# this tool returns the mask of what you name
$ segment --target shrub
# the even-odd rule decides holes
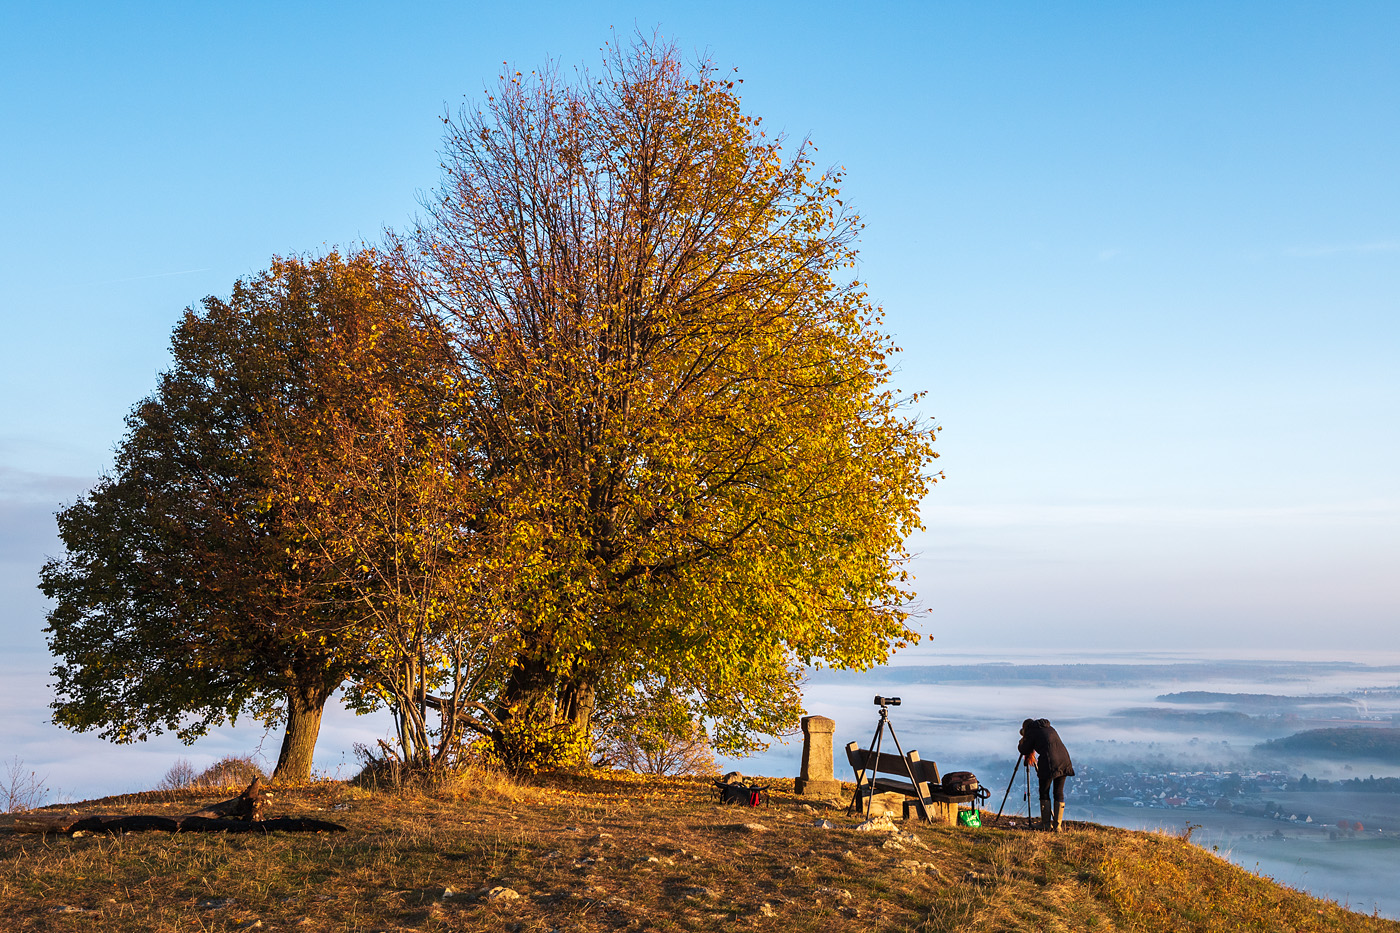
[[[267,775],[251,754],[241,756],[227,756],[197,775],[193,780],[193,786],[200,788],[232,788],[241,789],[246,788],[257,776],[267,780]]]
[[[402,761],[387,742],[379,740],[375,749],[361,743],[355,743],[353,749],[356,756],[361,762],[361,770],[349,781],[352,785],[372,791],[401,788],[404,783],[405,773]]]
[[[188,788],[193,784],[196,774],[193,764],[187,759],[182,757],[174,762],[157,785],[156,789],[162,791],[173,791]]]
[[[158,784],[156,789],[162,791],[174,791],[186,789],[243,789],[256,777],[262,777],[265,781],[267,777],[252,755],[227,756],[200,772],[196,772],[194,765],[186,758],[177,759]]]
[[[601,731],[597,764],[621,768],[641,774],[664,776],[680,775],[705,776],[717,774],[718,769],[704,725],[691,719],[687,710],[679,704],[660,698],[606,722]]]
[[[502,770],[516,778],[544,771],[565,770],[587,765],[595,741],[588,729],[570,721],[555,721],[545,712],[520,706],[512,709],[510,716],[503,720],[494,742],[480,742],[475,750],[479,759],[489,768]]]
[[[454,766],[443,766],[425,770],[408,769],[389,744],[380,739],[375,749],[358,742],[353,748],[362,763],[361,770],[347,783],[355,790],[375,792],[423,793],[451,799],[505,799],[516,801],[531,796],[531,791],[519,784],[502,770],[492,766],[483,758],[459,762]]]
[[[0,775],[0,813],[15,813],[34,809],[42,804],[48,793],[44,778],[39,777],[33,770],[27,770],[22,760],[16,756],[5,763],[3,775]]]

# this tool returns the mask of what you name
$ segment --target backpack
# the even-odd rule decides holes
[[[980,789],[980,785],[974,773],[966,771],[956,771],[943,775],[941,784],[944,793],[953,795],[976,794]]]
[[[722,804],[756,807],[761,804],[768,805],[768,786],[747,785],[736,782],[726,783],[720,779],[713,782],[718,801]]]

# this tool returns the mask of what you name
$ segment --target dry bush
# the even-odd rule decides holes
[[[348,782],[346,786],[372,792],[391,792],[410,795],[425,794],[446,799],[463,800],[487,799],[517,802],[535,796],[535,789],[522,784],[502,770],[476,761],[453,768],[438,768],[427,771],[413,771],[405,768],[402,762],[385,747],[378,752],[358,743],[354,749],[363,764],[359,773]]]
[[[209,790],[236,788],[245,788],[257,776],[266,780],[267,776],[252,755],[227,756],[200,772],[196,772],[194,765],[186,758],[177,759],[157,785],[156,790],[168,792],[188,789]]]
[[[354,753],[361,762],[361,770],[347,783],[370,791],[399,790],[404,786],[406,776],[403,762],[386,742],[379,740],[377,750],[362,743],[354,743],[353,748]]]
[[[14,756],[4,765],[4,773],[0,777],[0,813],[14,813],[28,811],[41,805],[48,793],[44,778],[39,777],[36,772],[27,769],[20,758]]]
[[[232,788],[241,789],[245,788],[256,778],[262,778],[265,782],[268,777],[252,755],[227,756],[197,775],[191,784],[197,788],[220,789]]]
[[[187,758],[177,758],[156,786],[156,790],[163,791],[173,791],[185,789],[192,785],[196,776],[196,772],[192,763]]]
[[[636,720],[628,720],[622,728],[612,730],[604,736],[598,763],[647,775],[662,776],[711,776],[718,773],[718,768],[708,736],[702,724],[686,720],[681,724],[646,722],[644,727]]]

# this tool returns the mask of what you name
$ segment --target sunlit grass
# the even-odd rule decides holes
[[[371,791],[348,784],[326,783],[280,792],[272,813],[334,819],[350,828],[344,834],[58,836],[0,834],[0,913],[6,929],[156,931],[231,929],[261,920],[263,927],[303,930],[602,930],[912,931],[1020,930],[1397,931],[1400,924],[1366,917],[1269,882],[1171,836],[1088,826],[1056,836],[1022,829],[903,826],[902,838],[853,831],[842,807],[814,809],[789,793],[774,793],[771,808],[718,808],[704,780],[605,774],[543,778],[527,784],[482,771],[419,788]],[[80,807],[85,812],[183,812],[213,799],[187,790],[109,799]],[[833,831],[811,825],[819,815],[839,824]],[[499,886],[517,892],[518,899],[489,896]]]

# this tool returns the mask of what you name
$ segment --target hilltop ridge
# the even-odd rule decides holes
[[[430,790],[368,790],[353,784],[326,782],[280,791],[270,815],[329,815],[350,829],[334,836],[168,835],[51,837],[0,832],[0,916],[15,930],[66,930],[97,921],[104,930],[248,929],[345,930],[657,930],[854,931],[887,930],[1400,931],[1400,922],[1362,915],[1259,878],[1177,837],[1077,823],[1060,835],[1029,830],[1021,818],[978,829],[899,824],[894,832],[861,832],[837,801],[816,804],[791,795],[791,779],[771,779],[771,805],[754,809],[716,806],[704,778],[659,779],[609,772],[542,777],[525,784],[471,773]],[[220,795],[182,791],[111,798],[65,808],[110,813],[162,812]]]

